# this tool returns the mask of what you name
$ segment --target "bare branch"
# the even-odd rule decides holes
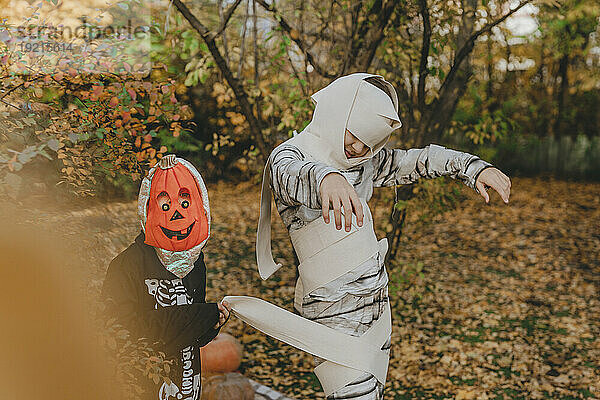
[[[252,15],[253,26],[252,33],[253,39],[254,61],[254,82],[256,87],[258,88],[259,82],[259,56],[257,38],[257,14],[256,1],[254,0],[252,2],[253,17]]]
[[[212,39],[216,38],[218,36],[223,33],[226,28],[229,21],[235,10],[241,2],[241,0],[236,0],[235,3],[230,6],[227,10],[227,11],[222,14],[221,26],[219,28],[213,35]]]
[[[256,2],[262,6],[266,10],[276,15],[281,27],[290,37],[305,55],[305,56],[318,74],[324,77],[332,79],[338,76],[328,72],[318,64],[313,55],[308,51],[308,47],[300,37],[297,30],[293,29],[287,22],[283,16],[275,9],[274,5],[269,5],[263,0],[256,0]]]
[[[243,27],[242,31],[241,46],[240,44],[241,50],[240,59],[238,64],[237,77],[241,77],[242,71],[242,67],[244,62],[245,54],[245,42],[246,38],[247,26],[249,15],[249,1],[251,0],[246,0],[246,11],[244,19]]]
[[[172,0],[174,5],[195,30],[201,35],[219,69],[234,92],[236,98],[249,125],[251,131],[262,157],[266,159],[268,152],[268,148],[262,135],[261,125],[259,120],[254,114],[246,92],[239,80],[234,77],[231,70],[225,61],[215,42],[214,38],[209,31],[196,17],[181,0]]]
[[[440,93],[446,88],[453,79],[455,79],[456,74],[462,63],[468,56],[474,48],[475,41],[483,34],[489,32],[493,28],[503,22],[513,14],[526,5],[532,2],[532,0],[525,0],[518,6],[497,20],[487,24],[479,30],[475,32],[466,40],[465,44],[461,47],[457,53],[453,64],[449,72],[440,89]]]
[[[357,31],[359,27],[358,23],[359,17],[360,12],[362,8],[362,4],[363,3],[359,2],[354,5],[354,8],[351,14],[351,30],[349,38],[347,45],[346,57],[344,63],[342,67],[342,71],[346,71],[349,67],[352,60],[352,53]]]
[[[305,86],[300,82],[302,79],[299,72],[295,67],[292,59],[289,53],[289,51],[285,51],[288,58],[291,68],[294,74],[294,75],[298,81],[298,83],[302,92],[305,97],[309,97],[311,95],[310,94]]]
[[[402,7],[402,2],[391,0],[375,0],[368,8],[367,12],[351,40],[352,44],[351,51],[347,53],[347,57],[341,74],[345,74],[356,68],[360,71],[365,71],[369,68],[377,50],[384,37],[384,32],[386,27],[390,23],[391,17],[396,7]]]
[[[18,85],[11,88],[5,93],[0,97],[0,99],[4,99],[6,97],[11,93],[21,87],[24,86],[25,82],[23,82]]]
[[[3,99],[0,99],[0,102],[8,106],[13,107],[18,110],[21,111],[21,108],[18,107],[8,102]]]
[[[224,56],[227,63],[228,65],[230,61],[228,48],[227,37],[225,29],[223,28],[222,33],[222,40]],[[223,13],[223,0],[219,0],[218,3],[218,11],[221,24],[222,28],[223,27],[227,26],[226,25]]]

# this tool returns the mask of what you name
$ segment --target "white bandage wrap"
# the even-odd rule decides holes
[[[300,149],[310,159],[341,170],[347,169],[366,161],[381,149],[393,131],[401,126],[397,111],[397,98],[394,88],[379,76],[358,73],[337,79],[311,97],[316,104],[312,121],[303,132],[286,142]],[[231,305],[234,314],[257,329],[275,338],[326,360],[314,370],[327,396],[349,384],[365,373],[372,374],[381,384],[385,384],[389,359],[388,352],[380,350],[391,335],[391,313],[388,301],[383,313],[361,337],[349,335],[294,314],[260,299],[241,296],[225,297]],[[351,231],[336,230],[331,210],[329,224],[318,218],[300,229],[289,233],[300,262],[294,304],[300,312],[303,298],[315,290],[352,271],[378,253],[383,258],[387,250],[387,239],[377,241],[373,227],[372,217],[367,204],[362,202],[365,216],[363,226],[359,227],[353,215]],[[270,160],[264,169],[261,193],[261,201],[256,248],[258,269],[262,279],[266,279],[282,266],[273,261],[271,246],[271,211]],[[370,151],[366,156],[348,159],[345,154],[345,132],[348,129],[367,145]],[[363,79],[376,77],[389,90],[390,97]]]
[[[302,297],[338,278],[383,250],[382,258],[387,250],[387,238],[378,242],[374,232],[372,217],[367,202],[362,202],[364,213],[363,225],[359,228],[356,216],[352,215],[351,231],[337,230],[333,221],[333,210],[330,211],[330,221],[329,225],[320,217],[301,229],[289,233],[300,262],[299,271],[302,288]]]
[[[319,323],[306,319],[258,298],[242,296],[227,296],[223,300],[229,303],[235,316],[257,329],[268,335],[309,353],[327,360],[316,368],[315,372],[323,387],[325,394],[329,395],[355,380],[366,371],[375,376],[380,383],[385,384],[388,366],[389,354],[380,349],[387,340],[391,331],[391,315],[388,303],[382,316],[360,337],[351,336],[337,331]]]
[[[389,360],[389,354],[381,349],[391,334],[391,313],[388,301],[380,318],[360,337],[348,335],[290,312],[258,298],[243,296],[227,296],[222,300],[228,302],[234,315],[266,334],[311,354],[327,360],[315,368],[315,372],[327,396],[356,380],[365,372],[373,375],[381,384],[385,384]],[[377,253],[383,258],[387,250],[387,239],[377,240],[374,232],[372,218],[368,205],[363,201],[365,216],[363,224],[360,228],[354,215],[352,221],[352,227],[349,232],[335,229],[332,213],[330,223],[326,225],[321,217],[302,228],[290,233],[293,244],[300,260],[299,274],[294,302],[296,308],[300,310],[302,298],[311,292],[352,270]],[[258,267],[262,278],[266,279],[282,266],[273,261],[271,247],[271,195],[269,169],[271,165],[267,163],[263,177],[261,196],[261,213],[259,219],[256,250]]]

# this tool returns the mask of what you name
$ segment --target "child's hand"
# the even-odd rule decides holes
[[[497,168],[487,168],[481,172],[475,184],[481,195],[488,204],[489,202],[489,195],[485,189],[490,187],[497,191],[505,203],[509,202],[510,191],[511,187],[511,182],[509,178]]]
[[[341,174],[337,173],[329,173],[322,181],[320,187],[320,191],[322,206],[322,212],[325,223],[329,223],[329,211],[330,203],[334,211],[334,216],[337,230],[341,230],[341,208],[343,207],[344,211],[345,227],[346,232],[351,230],[352,212],[356,214],[359,227],[363,225],[363,210],[362,205],[355,190]]]
[[[214,327],[214,329],[218,329],[224,325],[227,321],[230,315],[230,309],[231,309],[230,305],[226,302],[220,302],[222,303],[217,303],[217,304],[219,311],[219,321]]]

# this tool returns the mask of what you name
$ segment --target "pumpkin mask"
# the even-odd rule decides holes
[[[146,238],[145,243],[152,246],[171,251],[184,251],[200,244],[208,238],[208,231],[209,223],[202,198],[196,180],[190,171],[181,162],[174,165],[163,163],[169,165],[165,167],[161,163],[154,173],[151,184],[147,207],[147,217],[145,227]]]

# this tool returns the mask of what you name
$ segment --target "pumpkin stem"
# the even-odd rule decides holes
[[[175,154],[170,154],[161,158],[157,165],[163,170],[168,169],[174,167],[178,162],[178,161]]]

